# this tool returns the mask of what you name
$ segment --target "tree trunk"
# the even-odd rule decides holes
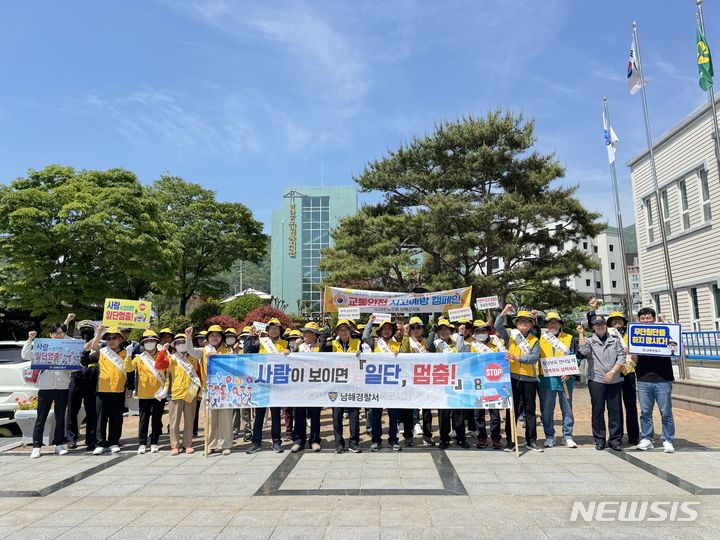
[[[186,315],[186,311],[187,303],[189,299],[192,295],[182,295],[180,299],[179,312],[180,315]]]

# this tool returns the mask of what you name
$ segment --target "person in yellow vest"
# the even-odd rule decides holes
[[[92,455],[100,455],[106,452],[117,453],[121,450],[119,445],[122,432],[123,414],[125,399],[132,397],[132,389],[126,388],[127,380],[127,374],[125,370],[126,351],[122,347],[125,340],[118,327],[108,327],[100,326],[89,348],[81,355],[81,364],[86,367],[92,364],[98,364],[98,381],[96,397],[97,409],[97,426],[96,431],[97,443]],[[107,342],[105,347],[99,349],[99,343],[101,338]]]
[[[310,417],[310,446],[314,452],[319,452],[321,448],[320,427],[321,407],[295,407],[295,420],[293,434],[293,439],[294,443],[291,449],[292,454],[302,451],[306,446],[307,442],[307,418]],[[301,328],[302,341],[296,345],[297,352],[302,353],[317,353],[322,352],[321,344],[326,337],[317,322],[310,321]]]
[[[339,454],[345,452],[345,440],[343,436],[343,423],[344,413],[347,413],[350,435],[348,442],[348,448],[350,452],[356,453],[360,453],[359,442],[360,423],[359,418],[359,408],[355,407],[333,407],[333,431],[335,447],[335,452]],[[322,347],[325,352],[342,353],[358,353],[361,349],[361,340],[351,337],[353,325],[349,320],[340,319],[335,327],[335,338],[327,341]]]
[[[175,352],[170,355],[170,364],[166,375],[165,387],[167,394],[169,410],[171,455],[178,455],[182,446],[187,454],[195,453],[192,446],[193,434],[193,424],[196,407],[197,397],[202,387],[202,383],[198,375],[199,361],[196,357],[187,354],[186,336],[182,334],[176,334],[172,343]],[[182,434],[180,430],[181,419],[183,423]]]
[[[233,409],[210,409],[208,413],[208,425],[204,427],[208,432],[208,449],[210,454],[216,451],[221,451],[222,455],[230,455],[233,444],[232,432],[233,414]],[[203,388],[207,383],[208,363],[208,357],[217,354],[232,354],[230,350],[224,343],[224,331],[220,325],[211,325],[206,332],[207,344],[202,349],[191,347],[193,327],[188,327],[185,332],[187,350],[188,354],[200,360]]]
[[[419,316],[414,316],[410,318],[408,325],[408,331],[402,341],[401,352],[406,353],[428,353],[427,347],[428,343],[425,336],[426,330],[423,320]],[[428,446],[435,446],[432,434],[432,409],[422,409],[421,414],[422,428],[417,433],[422,435],[423,445]],[[409,421],[413,425],[417,424],[413,416],[413,411],[409,409],[409,413],[405,412],[401,420],[403,424],[404,437],[408,446],[413,446],[412,431],[409,439],[406,425]]]
[[[168,344],[168,345],[172,343],[174,339],[174,333],[172,329],[168,327],[165,327],[158,332],[158,337],[160,340],[160,344],[163,345]]]
[[[165,403],[165,371],[156,367],[156,360],[161,352],[158,348],[160,341],[159,336],[152,330],[147,329],[143,334],[140,343],[144,350],[133,358],[125,358],[125,371],[129,373],[136,372],[135,392],[139,402],[139,444],[137,454],[146,454],[147,448],[149,427],[151,426],[150,441],[150,453],[157,453],[159,449],[159,440],[163,426],[162,419]],[[163,348],[162,354],[168,354]]]
[[[458,352],[479,352],[478,346],[474,336],[474,328],[473,321],[468,318],[462,318],[457,321],[458,332],[456,336],[457,345],[456,345]],[[477,435],[477,427],[476,422],[477,410],[469,409],[462,409],[461,411],[465,424],[465,431]]]
[[[282,409],[285,431],[283,437],[283,441],[293,441],[294,439],[293,431],[294,421],[294,407],[284,407]],[[298,341],[302,339],[302,334],[299,330],[293,329],[287,329],[283,337],[288,343],[288,350],[291,352],[295,352]]]
[[[236,411],[234,415],[233,432],[234,439],[239,438],[242,432],[243,441],[248,443],[252,438],[253,414],[254,409],[249,407],[244,407],[239,410],[239,417]],[[251,326],[244,326],[239,336],[237,349],[238,353],[245,353],[245,343],[251,334]]]
[[[535,325],[536,311],[519,310],[514,320],[515,328],[509,331],[505,328],[506,315],[514,308],[508,303],[495,321],[495,330],[507,349],[506,357],[510,366],[513,403],[516,421],[520,407],[524,409],[525,419],[525,436],[527,448],[539,452],[544,451],[537,444],[536,411],[536,397],[538,386],[539,340],[528,332]],[[511,452],[515,451],[511,430],[510,415],[506,413],[506,431],[507,445],[505,450]]]
[[[231,353],[236,354],[240,352],[241,348],[238,342],[238,334],[236,328],[230,327],[224,330],[224,340],[225,344],[231,351]]]
[[[375,316],[371,315],[368,323],[364,329],[362,337],[363,341],[370,349],[374,353],[398,354],[401,349],[401,343],[394,338],[397,332],[397,323],[390,321],[384,321],[377,330],[377,337],[372,337],[371,334]],[[373,453],[379,451],[382,445],[382,408],[370,408],[371,420],[371,436],[372,440],[370,449]],[[388,443],[394,452],[401,450],[398,437],[398,429],[399,409],[389,408],[387,412],[389,425],[388,430]],[[405,428],[410,430],[410,439],[412,439],[412,423],[408,422]]]
[[[569,448],[578,448],[573,438],[574,417],[572,407],[572,399],[573,383],[572,376],[555,376],[545,377],[540,369],[539,387],[542,404],[541,413],[543,428],[545,435],[544,449],[554,447],[555,441],[554,414],[556,398],[559,402],[562,416],[563,436],[564,444]],[[546,327],[542,330],[540,340],[540,359],[559,356],[576,355],[577,341],[572,335],[562,332],[563,318],[556,312],[548,312],[545,319]],[[564,395],[566,386],[568,395]]]
[[[491,328],[491,324],[481,319],[473,321],[473,336],[474,342],[472,348],[473,352],[486,353],[500,352],[500,348],[501,344],[499,338],[490,334]],[[501,421],[499,409],[488,409],[490,417],[490,433],[491,445],[493,449],[497,450],[501,449]],[[486,418],[485,409],[477,409],[475,412],[475,421],[478,436],[475,445],[478,449],[486,448],[488,443]]]
[[[283,331],[282,324],[278,318],[272,318],[267,323],[266,332],[261,333],[259,337],[246,340],[244,350],[246,354],[260,353],[261,354],[278,353],[289,354],[288,342],[280,337]],[[256,408],[251,447],[246,451],[249,455],[262,451],[262,437],[266,408]],[[270,407],[271,419],[271,428],[272,450],[279,453],[283,452],[281,437],[281,407]]]
[[[622,400],[624,408],[620,408],[621,416],[621,426],[624,422],[629,445],[637,445],[640,441],[640,427],[638,418],[637,395],[637,379],[635,369],[635,363],[627,353],[628,347],[628,337],[626,331],[628,321],[620,311],[613,311],[607,318],[608,333],[622,338],[626,353],[626,361],[621,370],[622,378]],[[593,298],[589,301],[590,309],[587,314],[588,321],[592,320],[595,316],[598,300]]]

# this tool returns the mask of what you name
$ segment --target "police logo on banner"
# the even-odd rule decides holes
[[[330,392],[328,392],[328,398],[329,398],[331,402],[335,402],[337,400],[338,396],[338,392],[334,391]]]

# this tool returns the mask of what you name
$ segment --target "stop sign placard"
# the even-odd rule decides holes
[[[491,382],[496,382],[502,379],[504,372],[503,368],[499,364],[495,363],[491,363],[486,365],[484,369],[484,375],[487,380]]]

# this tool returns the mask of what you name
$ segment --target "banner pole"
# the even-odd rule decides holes
[[[206,397],[204,399],[203,397],[205,414],[204,427],[204,457],[208,458],[209,448],[209,410],[208,403]]]
[[[564,391],[565,398],[568,400],[570,399],[569,392],[567,385],[567,381],[562,381],[562,383]]]
[[[512,396],[510,399],[510,408],[509,408],[511,424],[511,433],[515,449],[516,458],[519,458],[519,451],[517,435],[516,424],[516,419],[514,409],[514,399]]]

